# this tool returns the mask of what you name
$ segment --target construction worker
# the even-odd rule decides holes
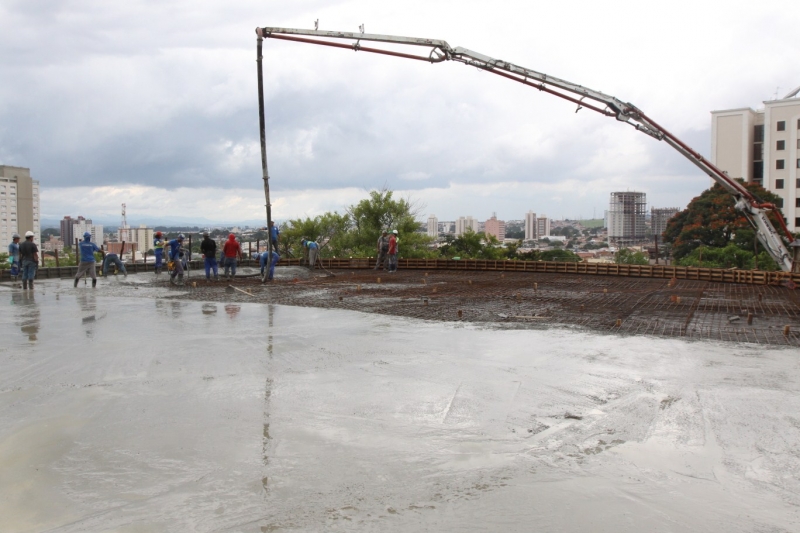
[[[231,233],[223,246],[224,261],[224,274],[227,279],[232,279],[236,274],[237,259],[242,259],[242,252],[240,244],[236,240],[235,235]]]
[[[20,274],[20,255],[19,250],[20,236],[17,232],[12,235],[12,242],[8,246],[8,259],[10,266],[10,273],[16,283],[16,277]]]
[[[260,265],[260,272],[262,277],[262,281],[272,281],[273,279],[275,267],[280,260],[280,257],[278,253],[271,251],[260,253],[258,257]],[[264,276],[266,270],[268,274],[267,277]]]
[[[218,266],[216,258],[216,250],[217,246],[215,241],[211,239],[208,232],[203,233],[204,238],[200,246],[200,250],[203,255],[204,259],[205,275],[207,280],[211,279],[210,274],[213,269],[214,280],[218,282]]]
[[[398,239],[398,230],[393,230],[389,238],[389,243],[387,255],[388,255],[388,271],[392,273],[396,272],[397,268]]]
[[[23,289],[33,289],[34,281],[39,260],[38,247],[33,241],[34,235],[33,231],[27,231],[25,235],[25,241],[19,245],[19,255],[21,263]]]
[[[170,277],[170,283],[172,284],[183,285],[183,278],[184,272],[182,254],[185,251],[182,247],[184,236],[183,234],[179,234],[177,238],[169,241],[166,244],[168,248],[168,259],[173,261],[174,267],[173,271]]]
[[[85,232],[82,237],[85,239],[79,243],[80,261],[76,275],[74,279],[74,287],[77,287],[78,281],[83,275],[88,273],[92,279],[92,288],[96,287],[97,278],[96,275],[96,259],[93,253],[102,251],[95,243],[91,242],[91,233]]]
[[[108,271],[111,264],[114,264],[117,270],[127,277],[127,273],[124,264],[116,253],[106,253],[103,259],[102,266],[102,274],[105,278],[108,274]]]
[[[275,253],[280,253],[278,248],[280,232],[277,226],[275,226],[274,221],[270,221],[269,226],[270,249],[274,248]]]
[[[387,235],[387,231],[383,230],[382,235],[378,238],[377,245],[377,261],[374,269],[377,270],[381,268],[387,268],[386,261],[387,263],[387,255],[389,247],[389,239]]]
[[[163,239],[163,235],[161,231],[157,231],[154,235],[154,239],[153,246],[155,257],[155,261],[154,270],[156,274],[160,274],[162,268],[163,260],[163,255],[164,247],[165,243]]]
[[[318,252],[319,247],[316,241],[303,239],[300,244],[307,250],[308,254],[308,268],[312,270],[315,269]]]

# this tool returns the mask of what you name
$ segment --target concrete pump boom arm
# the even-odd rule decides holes
[[[735,197],[737,210],[741,211],[754,227],[759,240],[766,250],[784,271],[792,271],[794,266],[793,256],[789,251],[767,215],[768,211],[776,211],[784,234],[797,250],[799,245],[785,223],[778,208],[774,204],[762,202],[740,183],[727,175],[705,158],[647,116],[633,104],[624,102],[612,96],[540,72],[525,68],[503,60],[495,59],[462,47],[451,47],[445,40],[349,32],[312,30],[272,27],[264,27],[255,29],[259,39],[272,38],[374,53],[435,63],[446,61],[454,61],[478,68],[551,94],[572,102],[578,106],[577,110],[586,108],[630,125],[655,139],[664,141],[707,174]],[[361,42],[372,42],[428,48],[428,55],[411,54],[387,49],[364,46]],[[354,40],[354,43],[347,44],[331,40]]]

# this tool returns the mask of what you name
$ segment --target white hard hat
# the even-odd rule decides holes
[[[27,231],[25,234],[25,237],[33,237],[34,235],[35,234],[31,231]]]
[[[14,233],[12,236],[12,240],[15,239],[19,239],[20,237],[21,236],[17,233]]]

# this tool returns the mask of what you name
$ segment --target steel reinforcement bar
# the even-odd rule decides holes
[[[402,270],[443,270],[490,271],[592,275],[689,280],[758,285],[775,285],[784,284],[793,287],[800,282],[800,273],[792,273],[777,271],[743,270],[652,265],[632,265],[601,263],[493,260],[412,259],[398,259],[398,268]],[[326,269],[371,269],[375,263],[375,258],[322,258],[321,263]],[[76,265],[62,267],[40,267],[37,272],[37,278],[62,278],[73,277],[77,271]],[[153,264],[134,263],[125,265],[129,272],[153,272]],[[280,266],[300,266],[301,260],[297,258],[281,259]],[[190,261],[191,272],[195,273],[204,267],[202,261]],[[10,281],[10,269],[2,269],[0,273],[0,281]],[[244,266],[258,266],[257,261],[246,260],[240,263]]]

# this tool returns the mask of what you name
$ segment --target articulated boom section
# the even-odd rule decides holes
[[[633,105],[601,92],[501,60],[489,57],[462,47],[452,47],[444,40],[361,33],[313,30],[272,27],[256,28],[259,41],[264,38],[271,38],[381,54],[435,63],[453,61],[478,68],[551,94],[576,104],[578,110],[586,108],[629,124],[638,130],[656,139],[665,141],[736,197],[736,208],[745,215],[754,227],[763,246],[784,271],[790,271],[800,266],[800,260],[794,268],[795,260],[766,214],[768,210],[776,211],[786,239],[793,243],[795,251],[800,250],[800,241],[796,241],[783,220],[776,205],[761,202],[744,187],[654,121]],[[364,46],[361,41],[430,48],[427,56]],[[355,40],[351,45],[318,38]]]

